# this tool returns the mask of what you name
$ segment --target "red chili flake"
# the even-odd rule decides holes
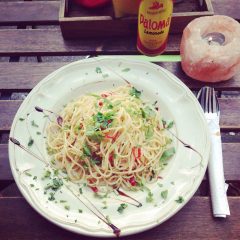
[[[91,188],[93,192],[97,193],[98,192],[98,188],[96,187],[91,187],[90,185],[90,189]]]
[[[113,120],[111,120],[106,121],[108,122],[109,125],[112,121]]]
[[[136,186],[136,184],[135,177],[133,175],[129,180],[129,181],[132,186]]]
[[[98,104],[101,108],[103,106],[103,102],[100,101]]]
[[[114,165],[114,154],[112,152],[109,156],[109,161],[111,166],[113,167]]]
[[[139,157],[140,159],[142,154],[141,153],[141,148],[139,148],[133,147],[132,150],[133,155],[135,160],[139,159]]]
[[[118,131],[116,134],[112,136],[108,134],[105,135],[106,138],[111,139],[112,139],[112,143],[113,141],[114,143],[119,136],[120,134]]]

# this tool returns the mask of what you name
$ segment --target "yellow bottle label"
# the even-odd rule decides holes
[[[142,0],[139,7],[138,24],[138,41],[137,46],[139,50],[145,54],[150,55],[157,55],[161,53],[165,49],[166,43],[168,37],[169,29],[171,21],[171,17],[173,9],[173,0]]]

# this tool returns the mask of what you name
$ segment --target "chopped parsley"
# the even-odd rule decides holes
[[[147,126],[145,131],[145,135],[146,139],[150,139],[153,135],[154,134],[154,130],[152,126]]]
[[[70,206],[69,205],[65,205],[64,208],[69,211],[70,210]]]
[[[153,202],[154,198],[153,197],[153,193],[150,191],[148,191],[148,194],[146,198],[146,202],[150,203]]]
[[[96,67],[95,71],[96,71],[97,74],[102,73],[102,71],[100,67]]]
[[[169,129],[173,127],[174,123],[174,121],[171,121],[167,126],[166,128]]]
[[[126,68],[122,69],[122,72],[126,72],[130,71],[130,68]]]
[[[30,138],[28,142],[28,147],[31,147],[33,145],[34,141],[30,136]]]
[[[34,175],[33,180],[36,180],[37,178],[37,176],[35,176]]]
[[[142,117],[145,118],[151,118],[155,117],[156,114],[152,108],[148,106],[147,106],[143,109],[141,108]]]
[[[30,177],[33,175],[27,172],[25,172],[25,176],[26,175]]]
[[[184,202],[184,198],[181,196],[180,195],[176,201],[175,199],[176,202],[180,204]]]
[[[31,122],[31,125],[34,127],[39,127],[35,122],[33,119]]]
[[[34,184],[30,184],[30,187],[34,187]]]
[[[161,192],[161,196],[165,201],[167,198],[168,194],[168,190],[165,190]]]
[[[48,170],[47,170],[44,175],[43,178],[50,178],[51,174],[52,173]]]
[[[68,201],[64,200],[60,200],[60,203],[66,203]]]
[[[55,199],[54,195],[56,194],[52,192],[50,192],[50,197],[47,199],[50,201],[54,201]]]
[[[112,125],[112,121],[115,119],[113,118],[115,114],[113,111],[109,111],[111,112],[104,113],[104,114],[100,112],[98,112],[95,116],[94,114],[93,119],[95,126],[94,126],[96,130],[99,129],[99,130],[108,128],[109,127]]]
[[[86,136],[87,136],[92,140],[96,142],[99,142],[99,144],[104,137],[104,133],[103,135],[102,131],[98,131],[97,129],[97,131],[93,129],[88,129],[86,132]]]
[[[87,156],[91,156],[91,154],[92,156],[91,151],[87,144],[84,144],[83,147],[83,153]]]
[[[81,194],[83,194],[82,188],[79,188],[80,195]]]
[[[120,204],[120,205],[117,210],[119,213],[123,213],[124,209],[126,209],[128,205],[124,203]]]
[[[54,170],[54,175],[57,176],[58,176],[59,172],[59,170],[57,169]]]
[[[37,135],[41,135],[41,132],[37,131],[39,132],[36,132]]]
[[[175,154],[175,148],[173,147],[171,148],[170,148],[164,151],[160,159],[160,161],[163,165],[167,163],[165,162]]]
[[[78,212],[81,213],[84,211],[82,209],[78,209]]]
[[[26,119],[22,118],[19,118],[20,121],[24,121]]]
[[[136,88],[132,87],[129,92],[130,95],[136,97],[136,98],[140,98],[141,94],[141,91],[137,90]]]

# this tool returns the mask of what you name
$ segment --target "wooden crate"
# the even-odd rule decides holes
[[[59,19],[62,34],[65,39],[78,39],[91,37],[126,36],[132,36],[136,35],[137,31],[137,16],[133,16],[120,18],[115,18],[113,8],[111,4],[108,5],[99,9],[87,9],[76,4],[75,4],[73,0],[61,0],[60,6]],[[170,31],[172,33],[181,33],[187,24],[194,19],[198,17],[204,16],[213,15],[213,10],[211,0],[185,0],[181,3],[174,5],[174,11]]]

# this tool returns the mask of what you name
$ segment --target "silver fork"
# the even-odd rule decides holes
[[[220,110],[218,100],[214,88],[208,87],[203,87],[197,95],[197,97],[203,109],[208,125],[211,136],[211,153],[208,165],[208,171],[210,186],[212,203],[213,213],[214,217],[226,217],[226,215],[230,215],[229,207],[226,192],[227,184],[225,184],[223,165],[222,148],[222,144],[221,139],[219,122],[220,116]]]

